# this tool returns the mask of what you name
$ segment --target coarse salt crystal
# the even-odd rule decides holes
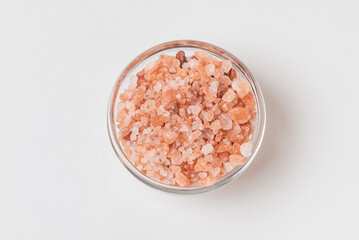
[[[167,177],[168,173],[168,172],[164,170],[160,170],[160,175],[163,175],[161,176]]]
[[[235,78],[232,83],[232,87],[237,93],[240,98],[242,98],[246,96],[251,90],[251,86],[249,82],[248,81],[243,79],[241,81],[239,78]]]
[[[206,64],[204,68],[207,74],[207,76],[209,76],[213,75],[213,74],[215,70],[215,65],[213,64]]]
[[[222,64],[221,69],[222,69],[224,73],[228,73],[229,71],[232,67],[231,61],[227,60],[223,61]]]
[[[214,114],[212,111],[208,111],[203,114],[203,118],[204,120],[209,122],[213,120]]]
[[[212,176],[213,175],[215,177],[220,173],[220,169],[221,168],[218,167],[214,168]]]
[[[207,155],[203,158],[205,158],[206,162],[212,162],[213,160],[213,155]]]
[[[225,162],[223,165],[227,173],[231,172],[234,168],[233,167],[231,163],[229,162]]]
[[[135,125],[132,129],[132,133],[135,137],[136,136],[139,134],[139,130]]]
[[[129,82],[129,86],[133,87],[133,88],[137,86],[137,80],[138,80],[137,76],[133,75],[131,75]]]
[[[252,145],[249,141],[248,143],[244,143],[240,146],[240,150],[241,154],[245,157],[249,157],[251,154],[252,149]]]
[[[205,172],[200,172],[199,171],[198,176],[202,179],[207,177],[207,173]]]
[[[235,99],[236,95],[236,93],[231,89],[230,89],[223,95],[222,100],[229,103],[230,102],[231,102]]]
[[[213,81],[210,83],[209,90],[212,92],[217,93],[218,89],[219,83],[218,81]]]
[[[179,112],[180,117],[184,117],[185,115],[185,111],[182,107],[181,109],[180,107]]]
[[[201,150],[204,155],[208,155],[209,153],[213,152],[214,148],[213,148],[212,144],[207,144],[202,146],[202,150]]]

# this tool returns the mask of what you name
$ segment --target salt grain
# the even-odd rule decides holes
[[[207,144],[203,146],[201,151],[202,151],[203,154],[206,155],[212,152],[213,152],[214,149],[212,145],[211,144]]]
[[[252,145],[249,141],[248,143],[244,143],[240,146],[240,150],[241,154],[245,157],[249,157],[251,154],[252,149]]]

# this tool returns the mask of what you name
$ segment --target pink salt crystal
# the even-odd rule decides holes
[[[221,130],[221,125],[219,120],[215,120],[215,121],[211,123],[211,129],[215,131],[219,130],[220,128]]]
[[[132,134],[136,136],[139,134],[139,130],[135,125],[132,129]]]
[[[245,159],[243,158],[244,157],[238,154],[232,154],[231,156],[230,154],[229,161],[234,167],[242,165],[245,163]]]
[[[188,138],[189,142],[193,142],[195,140],[200,136],[201,136],[202,132],[199,130],[197,130],[195,131],[190,134]]]
[[[208,155],[209,153],[213,152],[214,148],[213,148],[212,144],[207,144],[202,146],[202,150],[201,150],[204,155]]]
[[[221,69],[222,69],[224,73],[228,73],[229,71],[232,67],[231,61],[227,60],[223,61],[222,64]]]
[[[181,167],[173,165],[169,168],[171,168],[172,173],[176,174],[180,172],[181,172]]]
[[[176,175],[175,180],[176,178],[176,183],[180,186],[182,187],[187,185],[191,182],[189,180],[183,173],[179,172]]]
[[[213,81],[210,83],[209,90],[212,92],[217,93],[219,85],[219,82],[217,81]]]
[[[224,114],[220,115],[219,119],[220,125],[223,130],[228,130],[232,128],[232,121],[229,115],[227,114]]]
[[[180,108],[179,111],[179,115],[182,117],[186,116],[185,115],[185,110],[182,108]]]
[[[251,154],[252,149],[252,145],[249,141],[248,143],[243,143],[240,147],[241,154],[245,157],[249,157]]]
[[[192,113],[194,115],[198,115],[201,111],[202,110],[200,106],[194,105],[190,106],[187,108],[187,113],[190,114]]]
[[[136,135],[132,134],[130,136],[131,143],[132,142],[136,141],[137,137]]]
[[[202,179],[207,177],[207,173],[205,172],[200,172],[199,171],[198,176]]]
[[[205,68],[204,66],[207,76],[209,76],[213,75],[213,74],[215,70],[215,65],[213,64],[207,64],[206,66],[205,64]]]
[[[136,107],[135,107],[134,103],[130,101],[126,101],[125,104],[126,109],[128,109],[130,111],[134,111]]]
[[[140,171],[142,171],[143,167],[141,164],[137,166],[137,169]]]
[[[180,152],[179,151],[175,151],[172,155],[172,156],[171,160],[172,164],[179,165],[182,163],[182,159],[181,161],[182,156]]]
[[[149,127],[143,130],[143,134],[147,134],[151,133],[152,129],[152,128]]]
[[[148,62],[145,68],[144,67],[145,72],[149,73],[149,74],[156,70],[158,66],[157,63],[157,61],[151,61],[149,62]]]
[[[228,86],[232,84],[232,80],[227,76],[226,75],[222,75],[221,77],[220,75],[220,82],[226,86]]]
[[[229,162],[225,162],[223,165],[227,173],[231,172],[234,168],[233,167],[231,163]]]
[[[177,137],[178,137],[178,133],[172,132],[166,132],[163,136],[164,141],[168,144],[171,144],[176,141]]]
[[[212,111],[208,111],[204,113],[203,116],[203,120],[208,121],[209,122],[213,120],[214,114]]]
[[[231,89],[230,89],[223,95],[222,100],[229,103],[230,102],[231,102],[235,99],[236,95],[236,93]]]
[[[213,174],[211,174],[215,177],[219,174],[221,170],[219,169],[221,168],[217,167],[215,169],[214,167]]]
[[[137,85],[137,83],[138,77],[134,75],[133,74],[130,78],[129,82],[129,86],[133,87],[134,89]]]
[[[187,64],[188,66],[188,67],[192,68],[196,68],[199,64],[198,60],[194,59],[190,59]]]
[[[160,170],[160,175],[164,176],[162,177],[167,177],[168,173],[168,172],[164,170]]]
[[[251,90],[251,86],[249,82],[248,81],[243,79],[241,80],[237,78],[235,78],[232,83],[232,87],[237,93],[240,98],[242,98],[246,96]]]
[[[207,155],[204,157],[206,162],[212,162],[213,159],[213,155]]]
[[[163,92],[163,98],[164,102],[169,103],[176,100],[176,94],[177,94],[175,89],[171,88],[168,89]]]
[[[127,127],[131,124],[132,119],[131,121],[131,116],[128,115],[128,117],[127,115],[123,122],[123,124],[126,128]]]

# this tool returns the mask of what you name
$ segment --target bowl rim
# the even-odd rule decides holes
[[[218,188],[233,180],[243,173],[253,161],[262,143],[264,135],[266,122],[266,111],[265,104],[262,92],[258,83],[254,78],[252,74],[242,61],[227,51],[219,47],[209,43],[193,40],[177,40],[160,44],[148,49],[139,55],[128,64],[117,79],[112,90],[109,101],[107,111],[107,128],[111,144],[118,158],[130,173],[142,182],[151,187],[165,192],[186,195],[198,194],[210,191]],[[257,114],[256,128],[251,140],[253,147],[251,155],[244,165],[236,168],[219,179],[215,184],[211,186],[181,187],[164,184],[150,178],[138,170],[126,156],[117,137],[117,132],[114,117],[116,101],[121,84],[131,70],[136,67],[145,60],[158,53],[175,48],[192,48],[206,51],[213,55],[228,59],[236,69],[242,72],[250,83],[256,100]]]

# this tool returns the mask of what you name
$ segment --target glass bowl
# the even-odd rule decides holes
[[[188,195],[201,193],[216,189],[233,180],[246,170],[253,160],[259,149],[263,138],[265,127],[266,118],[265,105],[262,93],[258,84],[249,70],[240,60],[230,53],[223,49],[211,44],[203,42],[190,40],[181,40],[163,43],[153,47],[144,52],[134,59],[123,71],[117,80],[113,88],[108,105],[108,115],[107,124],[110,140],[114,150],[119,159],[126,168],[137,178],[147,185],[159,190],[172,193]],[[251,136],[251,141],[253,146],[251,156],[246,158],[246,163],[242,166],[238,166],[218,180],[213,186],[203,186],[183,187],[167,185],[156,181],[148,177],[137,169],[126,156],[120,142],[115,123],[115,117],[117,113],[116,107],[119,101],[119,94],[123,92],[128,86],[130,82],[130,77],[144,68],[149,61],[156,59],[162,54],[166,54],[174,56],[180,50],[184,51],[188,57],[195,51],[203,51],[221,60],[230,60],[233,66],[237,71],[240,74],[250,82],[253,94],[255,98],[257,115],[254,126],[255,130]]]

